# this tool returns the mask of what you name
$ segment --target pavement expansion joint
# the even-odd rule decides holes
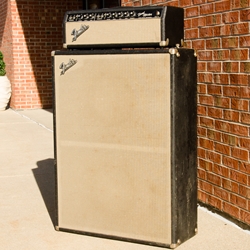
[[[47,130],[51,132],[53,132],[53,130],[38,122],[25,115],[21,114],[17,111],[13,110],[15,113],[24,118],[33,122]]]

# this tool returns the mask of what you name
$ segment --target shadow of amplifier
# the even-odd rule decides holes
[[[165,49],[123,50],[119,49],[105,50],[87,50],[57,51],[53,52],[54,110],[54,123],[56,170],[57,216],[56,229],[59,230],[166,247],[174,248],[195,235],[197,228],[197,117],[196,90],[197,86],[196,73],[196,57],[192,49]]]
[[[90,48],[103,47],[103,48],[110,47],[178,47],[183,46],[184,36],[184,10],[181,8],[169,6],[160,7],[158,6],[151,6],[147,7],[124,7],[104,9],[72,11],[66,12],[63,23],[64,37],[64,42],[63,47],[70,49]]]

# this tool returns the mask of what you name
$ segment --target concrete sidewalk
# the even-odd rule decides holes
[[[0,111],[0,136],[1,140],[0,147],[0,229],[0,249],[7,250],[90,250],[154,250],[161,248],[138,244],[124,242],[55,231],[53,226],[55,205],[54,199],[55,195],[54,190],[53,151],[53,115],[51,110],[38,110],[16,111],[10,109],[5,111]],[[176,249],[181,250],[250,250],[250,232],[242,230],[233,224],[219,216],[199,207],[198,210],[198,234],[194,237],[181,245]]]

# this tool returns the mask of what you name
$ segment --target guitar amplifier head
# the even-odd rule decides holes
[[[183,46],[184,36],[184,10],[181,8],[169,6],[165,6],[161,7],[157,6],[148,6],[146,7],[123,7],[106,9],[88,10],[72,11],[66,12],[63,23],[64,41],[63,47],[70,49],[92,48],[125,47],[176,47]]]

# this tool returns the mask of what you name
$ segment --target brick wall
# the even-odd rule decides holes
[[[4,60],[6,64],[6,69],[9,79],[12,80],[12,67],[13,63],[12,52],[12,33],[11,14],[11,5],[10,1],[6,0],[0,0],[0,45],[0,49],[4,55]]]
[[[52,104],[51,59],[51,50],[62,49],[62,23],[64,14],[68,10],[82,9],[82,0],[67,0],[63,1],[55,0],[46,1],[38,0],[0,0],[1,9],[0,12],[0,50],[3,51],[7,65],[7,74],[11,81],[12,87],[11,107],[15,109],[44,108],[50,108]]]
[[[196,49],[198,56],[198,176],[198,197],[200,202],[222,213],[243,227],[250,227],[250,137],[250,66],[249,57],[250,37],[249,33],[250,9],[250,0],[215,1],[211,0],[183,0],[177,1],[145,0],[139,1],[123,0],[123,5],[132,6],[137,6],[150,4],[179,6],[185,8],[185,47]]]

